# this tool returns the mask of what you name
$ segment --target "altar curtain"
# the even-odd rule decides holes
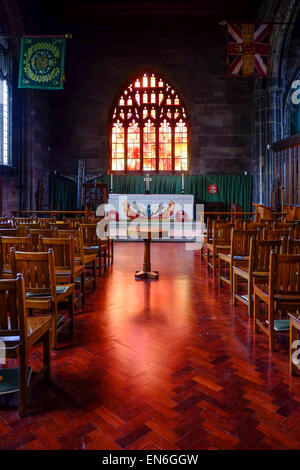
[[[49,181],[49,206],[51,210],[59,210],[63,211],[68,210],[77,210],[77,184],[70,180],[59,175],[51,174]]]
[[[249,175],[185,175],[185,193],[194,195],[196,203],[211,202],[223,202],[229,211],[231,202],[234,202],[242,206],[244,211],[248,212],[252,211],[252,192],[253,178]],[[145,191],[144,175],[113,175],[113,192],[120,194],[143,194]],[[151,175],[151,193],[166,194],[180,194],[182,186],[182,179],[181,175]],[[110,191],[110,174],[97,179],[107,185]],[[216,184],[219,191],[215,194],[209,194],[208,187],[212,184]]]
[[[242,206],[244,211],[249,212],[252,210],[252,192],[253,178],[249,175],[185,175],[185,193],[194,195],[196,203],[213,202],[220,202],[225,204],[227,209],[230,210],[230,203],[234,202]],[[54,210],[77,210],[77,184],[61,176],[52,174],[50,177],[50,207]],[[143,194],[145,191],[144,175],[113,175],[113,192],[120,194]],[[159,194],[181,194],[182,175],[151,175],[151,192]],[[100,177],[96,179],[106,184],[110,191],[110,174]],[[216,184],[218,188],[217,194],[209,194],[208,187],[212,184]]]

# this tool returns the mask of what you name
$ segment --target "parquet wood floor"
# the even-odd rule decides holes
[[[103,278],[97,280],[97,290],[87,296],[85,308],[76,314],[74,335],[71,339],[66,336],[60,344],[60,349],[53,352],[51,388],[41,385],[32,393],[30,415],[20,419],[16,408],[2,406],[0,410],[0,449],[181,449],[300,449],[300,378],[289,376],[288,357],[288,338],[284,335],[278,339],[276,353],[269,352],[267,338],[262,333],[255,336],[244,305],[233,306],[228,287],[219,287],[216,279],[200,262],[199,251],[186,251],[183,243],[156,243],[152,245],[152,265],[161,272],[159,281],[135,281],[133,272],[141,267],[143,248],[142,243],[115,243],[115,262]],[[33,365],[40,366],[41,350],[38,346],[31,356]]]

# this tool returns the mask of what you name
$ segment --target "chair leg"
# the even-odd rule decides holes
[[[101,277],[101,251],[98,251],[98,256],[97,254],[98,260],[98,276]]]
[[[105,246],[104,253],[104,271],[106,274],[107,268],[107,249]]]
[[[236,306],[237,304],[236,294],[237,292],[237,277],[235,273],[233,271],[232,280],[232,295],[233,305]]]
[[[233,275],[233,267],[231,261],[229,266],[230,274],[230,289],[232,293],[233,283],[233,279],[232,281]]]
[[[221,271],[222,263],[220,258],[219,257],[217,261],[218,263],[218,281],[220,286],[222,286],[221,275]]]
[[[213,258],[212,262],[213,266],[213,274],[215,277],[216,273],[216,255],[214,251],[213,250],[213,255],[212,253]]]
[[[259,332],[259,329],[256,320],[258,319],[259,311],[259,299],[257,295],[255,294],[255,290],[254,293],[254,297],[253,314],[253,320],[254,332],[257,333]]]
[[[208,272],[209,270],[209,265],[210,255],[210,251],[207,247],[206,254],[207,252],[206,263],[206,268]]]
[[[85,302],[85,273],[84,271],[81,275],[81,281],[80,285],[81,291],[81,296],[82,300],[81,301],[83,306]]]
[[[69,330],[70,334],[72,334],[74,329],[74,303],[75,297],[74,290],[71,295],[70,293],[69,300],[69,321],[70,319]]]
[[[291,321],[290,322],[290,343],[289,347],[290,365],[290,373],[292,376],[296,376],[297,374],[298,369],[296,365],[293,362],[292,357],[293,353],[293,349],[292,347],[293,343],[297,338],[297,333],[296,329],[293,325]]]
[[[268,324],[269,332],[269,347],[272,352],[274,349],[274,308],[269,299],[268,306],[268,318],[269,326]]]
[[[46,383],[50,383],[51,367],[51,330],[48,330],[43,339],[43,361],[45,368],[46,366],[45,381]]]
[[[19,413],[21,417],[22,417],[26,416],[27,409],[28,393],[28,352],[26,347],[25,349],[21,349],[20,354],[20,382],[19,405]]]
[[[58,311],[58,306],[56,302],[53,304],[52,319],[52,348],[56,349],[57,347],[57,329]]]
[[[96,259],[95,259],[92,264],[93,280],[93,286],[95,290],[96,287]]]
[[[253,282],[252,278],[249,278],[248,281],[248,313],[249,317],[252,317],[253,315],[253,299],[252,301],[253,293]]]

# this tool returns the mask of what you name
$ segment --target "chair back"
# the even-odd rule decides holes
[[[297,296],[298,294],[298,307],[300,310],[300,254],[292,255],[294,254],[276,254],[272,252],[270,255],[270,262],[269,287],[274,295]],[[289,298],[282,299],[288,302]]]
[[[2,227],[0,224],[0,238],[1,236],[5,236],[16,237],[18,234],[18,229],[16,228],[6,228],[2,229],[1,227]]]
[[[41,228],[48,228],[48,224],[51,223],[55,223],[56,221],[56,217],[50,217],[48,218],[37,218],[37,223],[39,223]]]
[[[294,227],[293,234],[293,238],[296,239],[300,239],[300,223],[298,222]]]
[[[69,224],[69,229],[73,230],[77,228],[79,228],[78,227],[80,223],[84,223],[85,221],[84,217],[64,218],[64,223]]]
[[[97,224],[95,223],[88,223],[86,224],[80,224],[80,228],[82,231],[83,238],[83,242],[84,246],[95,246],[99,244],[99,241],[97,235]]]
[[[256,238],[258,234],[258,230],[244,230],[232,229],[231,236],[231,256],[249,256],[250,248],[250,244],[251,238]]]
[[[300,239],[294,239],[290,237],[288,237],[287,244],[287,254],[300,254]]]
[[[55,269],[69,269],[74,279],[74,246],[73,239],[71,236],[67,238],[45,238],[40,235],[39,242],[39,252],[45,252],[49,250],[53,251],[54,255]]]
[[[81,228],[80,228],[76,230],[58,230],[57,232],[58,238],[68,238],[71,236],[73,239],[75,256],[82,258],[84,254],[83,233]]]
[[[32,251],[32,240],[30,235],[25,237],[6,237],[0,236],[0,268],[2,274],[4,266],[11,266],[11,248],[15,248],[15,251],[30,252]]]
[[[21,236],[26,236],[28,228],[29,229],[39,229],[41,225],[36,222],[31,222],[33,223],[26,223],[18,224],[18,226],[19,232]]]
[[[16,279],[0,280],[0,337],[9,337],[12,341],[16,336],[16,346],[19,342],[22,346],[26,343],[27,337],[27,320],[25,302],[25,286],[23,277],[21,274],[17,274]],[[6,353],[8,357],[14,357],[15,348],[11,346],[13,350],[7,349]]]
[[[214,221],[213,226],[213,243],[215,244],[222,245],[226,246],[225,245],[229,246],[231,243],[231,231],[234,227],[234,224],[229,223],[225,224],[223,223],[219,224]]]
[[[12,229],[13,227],[12,223],[7,221],[5,222],[1,222],[0,225],[0,229]]]
[[[55,221],[57,222],[52,222],[48,224],[48,228],[56,229],[61,230],[70,230],[71,228],[71,223],[69,222],[65,222]]]
[[[30,223],[33,223],[34,221],[33,217],[27,217],[23,218],[19,217],[13,217],[12,219],[13,223],[15,226],[21,224],[26,223],[24,224],[28,223],[26,224]]]
[[[263,239],[266,240],[281,240],[282,237],[287,237],[292,234],[291,229],[268,229],[264,229],[263,234]]]
[[[262,272],[269,272],[270,262],[270,255],[271,251],[275,253],[286,252],[286,247],[285,240],[256,240],[252,236],[250,243],[249,267],[249,271]]]
[[[48,228],[28,229],[27,227],[26,231],[31,237],[32,239],[33,251],[39,251],[39,236],[46,237],[56,237],[57,235],[57,230],[53,230]]]
[[[51,295],[52,299],[56,298],[55,266],[54,263],[54,254],[52,250],[48,250],[48,252],[25,252],[15,251],[12,247],[11,249],[12,271],[15,278],[17,273],[22,273],[25,281],[25,289],[26,293],[47,295]]]

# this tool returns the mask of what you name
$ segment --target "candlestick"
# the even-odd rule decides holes
[[[113,175],[111,172],[111,176],[110,189],[110,193],[113,193]]]
[[[184,186],[184,174],[182,174],[182,193],[183,195],[185,191]]]

